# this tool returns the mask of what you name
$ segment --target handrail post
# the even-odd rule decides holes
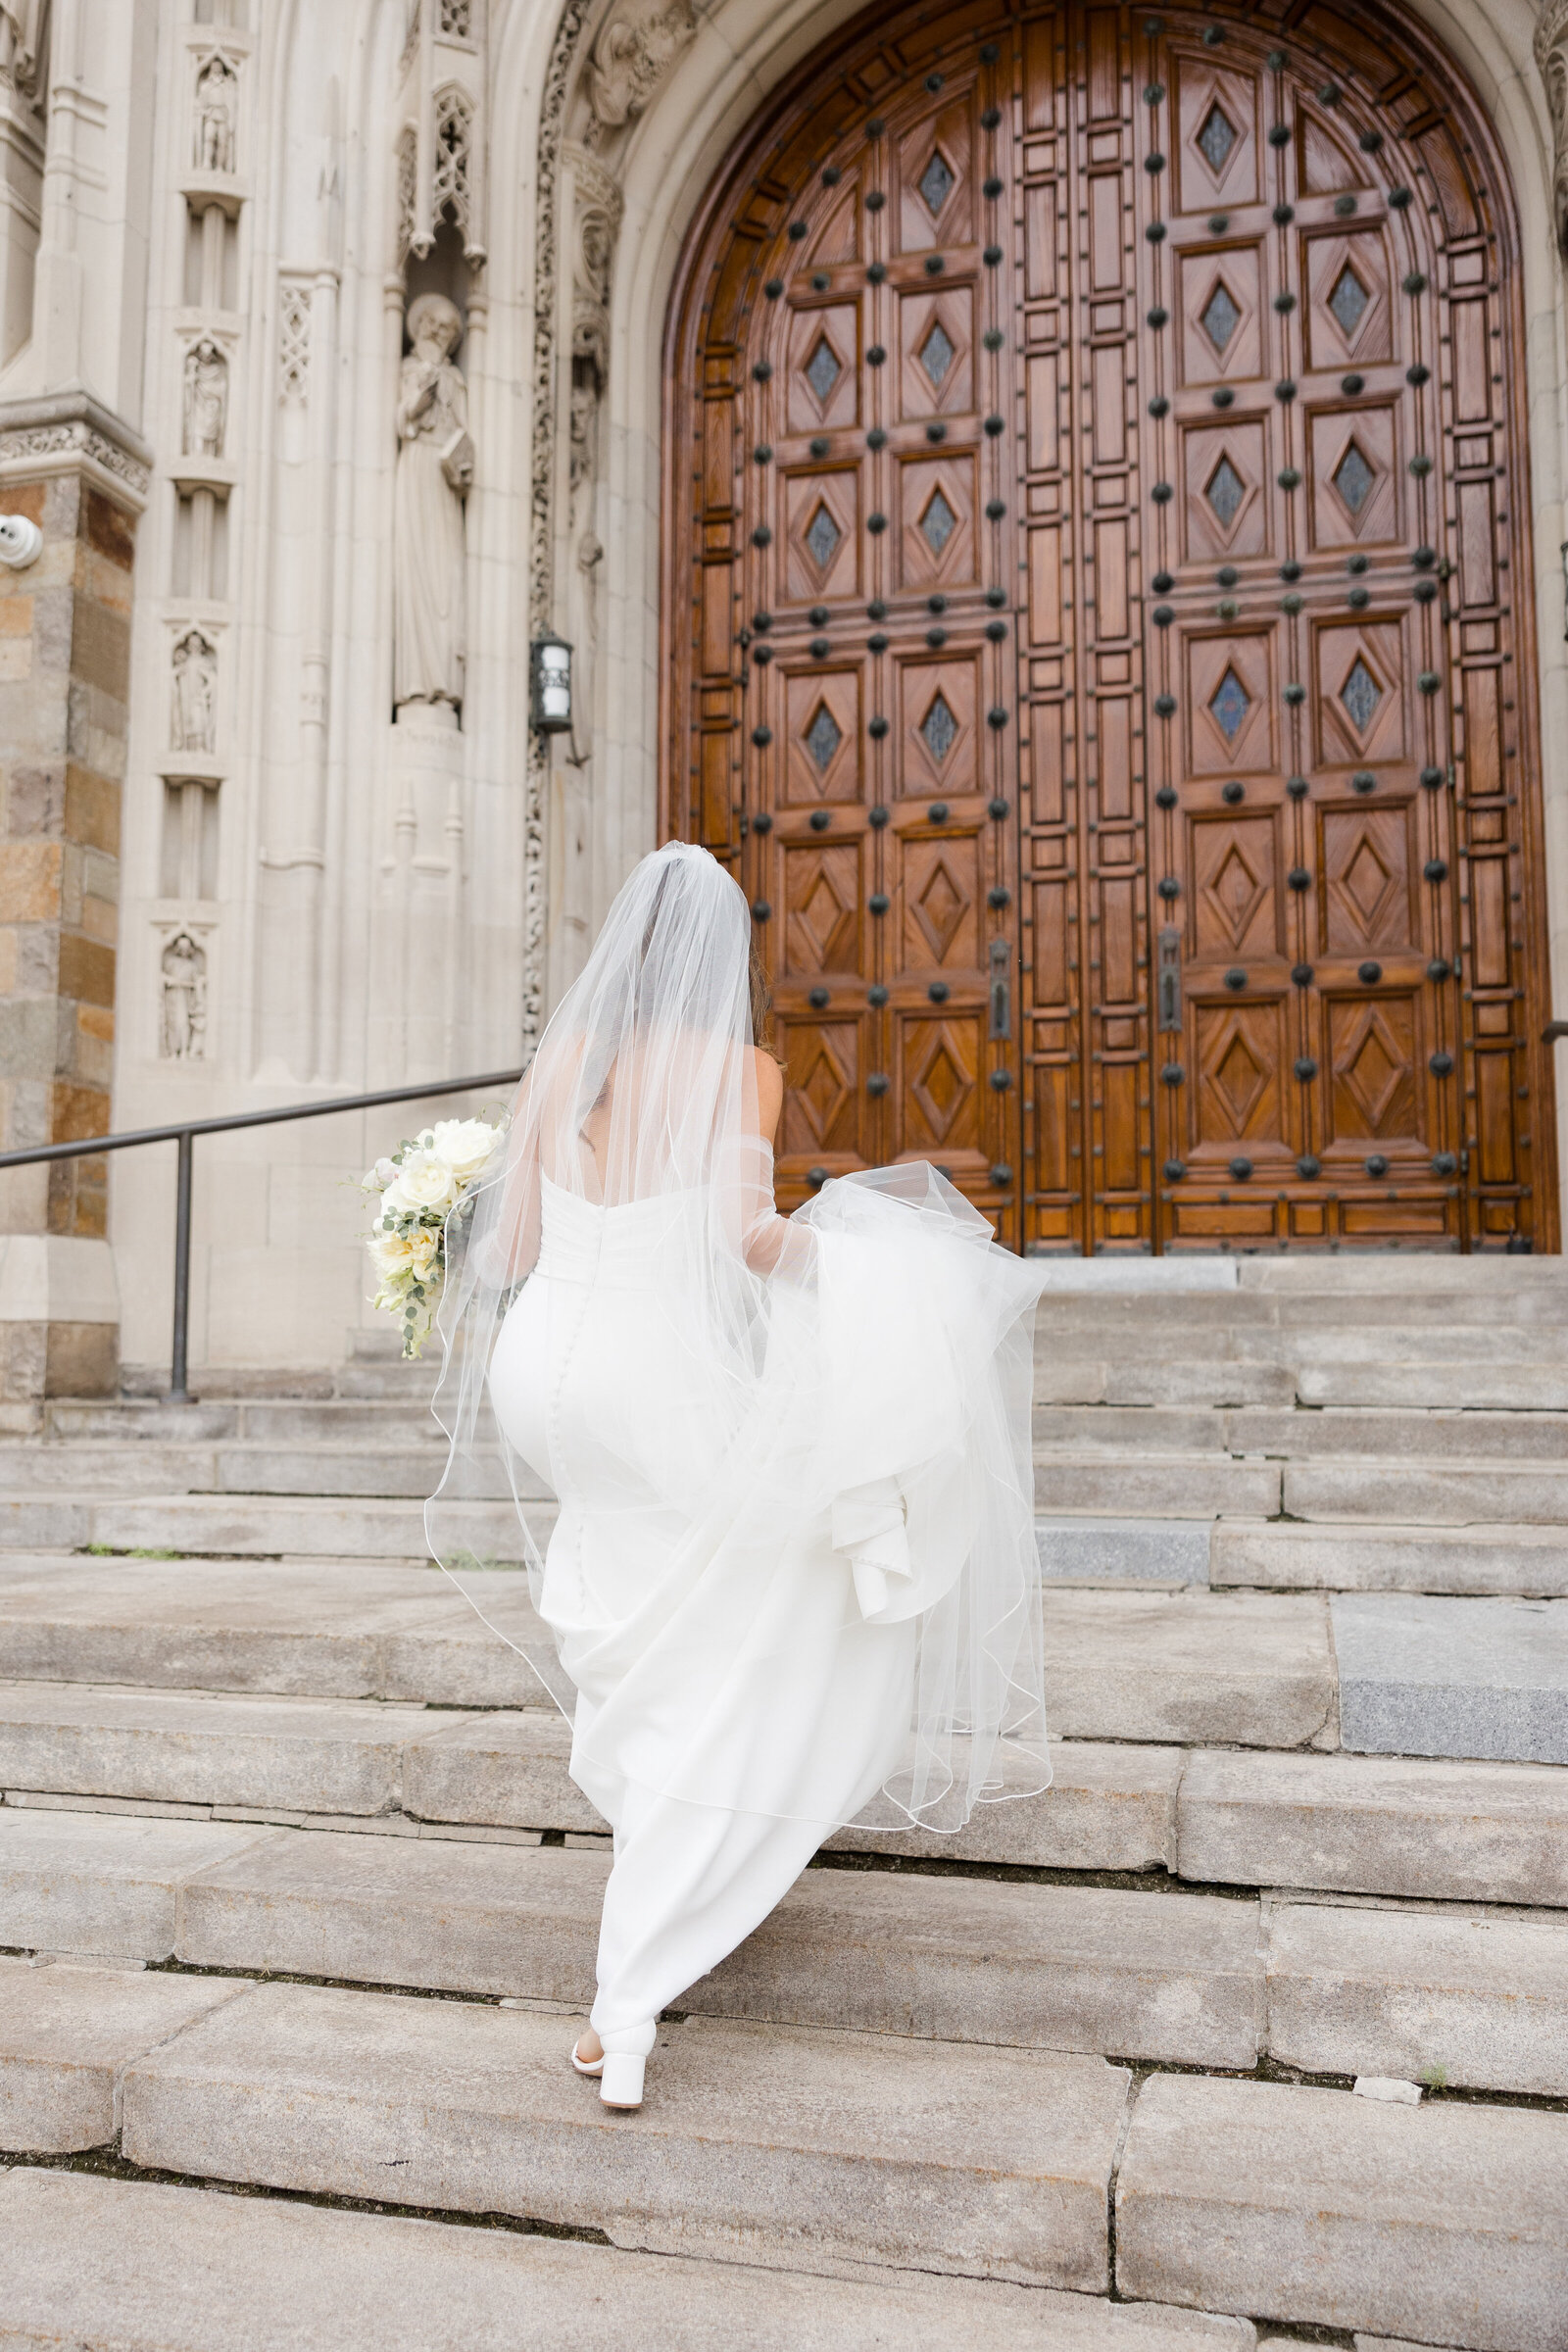
[[[172,1403],[190,1403],[187,1376],[193,1149],[193,1134],[187,1129],[180,1132],[177,1139],[176,1221],[171,1388],[166,1400]]]

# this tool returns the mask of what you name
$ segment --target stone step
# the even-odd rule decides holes
[[[0,1564],[0,1670],[15,1681],[99,1682],[488,1706],[549,1703],[533,1674],[435,1569],[340,1561],[130,1560],[108,1562],[34,1557]],[[1324,1604],[1316,1594],[1048,1591],[1048,1698],[1054,1730],[1067,1739],[1231,1740],[1286,1746],[1320,1735],[1332,1713],[1333,1682]],[[464,1584],[498,1630],[523,1644],[544,1638],[520,1571],[471,1572]]]
[[[520,2352],[519,2313],[526,2312],[528,2343],[593,2352],[674,2345],[686,2352],[949,2352],[956,2342],[982,2342],[993,2352],[1252,2352],[1256,2332],[1248,2322],[993,2281],[884,2271],[873,2278],[823,2278],[748,2263],[634,2254],[539,2232],[485,2228],[20,2165],[0,2175],[0,2302],[14,2342],[166,2352],[257,2352],[259,2314],[287,2314],[270,2342],[288,2352]]]
[[[1410,2108],[1314,2086],[1155,2075],[1140,2090],[1122,2157],[1116,2192],[1117,2280],[1121,2294],[1242,2314],[1265,2309],[1280,2320],[1487,2352],[1556,2352],[1568,2304],[1568,2116],[1445,2100]],[[213,2035],[245,2011],[231,2006],[194,2032]]]
[[[1082,2052],[1145,2061],[1249,2068],[1264,2055],[1319,2073],[1391,2073],[1502,2090],[1568,2095],[1568,1925],[1285,1904],[1260,1925],[1256,1905],[1222,1898],[1078,1886],[1035,1886],[823,1867],[808,1870],[775,1912],[734,1955],[681,1997],[686,2014]],[[201,1872],[183,1886],[178,1957],[194,1965],[586,2003],[591,2000],[598,1915],[609,1856],[546,1849],[281,1833]]]
[[[1463,1916],[1284,1903],[1271,1911],[1266,1924],[1267,2049],[1275,2061],[1311,2073],[1393,2078],[1439,2086],[1464,2086],[1561,2097],[1568,2089],[1568,1926],[1494,1916]]]
[[[612,2116],[565,2062],[576,2019],[456,2002],[278,1983],[255,1987],[124,2071],[122,2148],[128,2163],[168,2172],[455,2212],[520,2215],[558,2228],[602,2230],[617,2246],[821,2268],[846,2264],[974,2274],[1104,2295],[1108,2288],[1107,2196],[1131,2083],[1128,2072],[1094,2058],[695,2020],[662,2026],[640,2114]]]
[[[1394,1463],[1326,1457],[1282,1465],[1282,1507],[1289,1516],[1306,1521],[1375,1521],[1421,1525],[1497,1524],[1562,1526],[1568,1519],[1568,1464],[1517,1464],[1459,1458],[1422,1462]]]
[[[1067,1741],[1054,1745],[1054,1784],[1046,1793],[981,1808],[960,1838],[842,1830],[831,1842],[835,1850],[930,1861],[1097,1873],[1168,1871],[1192,1882],[1568,1908],[1568,1773],[1559,1768],[1315,1754],[1287,1755]],[[179,1805],[187,1819],[162,1818],[178,1800],[12,1791],[0,1812],[0,1889],[11,1930],[0,1941],[27,1948],[74,1948],[166,1960],[174,1950],[179,1891],[189,1878],[264,1834],[253,1814],[234,1821],[235,1809]],[[341,1827],[405,1838],[523,1839],[542,1831],[574,1833],[602,1827],[567,1776],[568,1734],[552,1715],[493,1713],[442,1725],[440,1716],[403,1753],[405,1793],[420,1812],[336,1818]],[[262,1822],[323,1817],[273,1807]]]
[[[1177,1796],[1177,1870],[1183,1878],[1200,1883],[1323,1889],[1416,1898],[1568,1907],[1568,1773],[1559,1768],[1330,1754],[1286,1755],[1209,1750],[1188,1757]]]
[[[91,1547],[116,1551],[167,1551],[181,1555],[320,1556],[373,1561],[426,1559],[422,1502],[408,1499],[165,1494],[119,1496],[94,1494],[63,1486],[53,1494],[17,1494],[0,1491],[0,1556],[7,1550],[79,1551]],[[520,1541],[514,1509],[509,1502],[463,1506],[469,1545],[482,1558],[516,1563]]]
[[[248,1987],[229,1979],[66,1965],[35,1966],[24,1959],[0,1956],[0,2147],[34,2154],[60,2154],[101,2146],[112,2140],[120,2129],[121,2084],[125,2067]]]
[[[1568,1413],[1568,1362],[1560,1358],[1547,1362],[1450,1362],[1401,1361],[1302,1363],[1291,1376],[1297,1399],[1303,1405],[1345,1408],[1403,1408],[1552,1414]]]
[[[434,1564],[370,1563],[357,1560],[88,1559],[71,1555],[0,1555],[0,1677],[13,1680],[99,1683],[311,1696],[371,1697],[494,1706],[548,1705],[548,1694],[526,1664],[492,1632]],[[519,1642],[543,1637],[522,1571],[499,1571],[466,1575],[490,1624]]]
[[[1379,1591],[1483,1595],[1568,1596],[1568,1541],[1557,1527],[1468,1526],[1448,1529],[1379,1525],[1305,1524],[1288,1521],[1247,1523],[1231,1519],[1204,1529],[1207,1581],[1216,1587],[1258,1587],[1282,1590]],[[1079,1548],[1086,1561],[1091,1555],[1087,1543]],[[1174,1547],[1164,1555],[1174,1562],[1179,1556]]]
[[[400,1442],[389,1432],[377,1443],[176,1445],[157,1438],[120,1445],[82,1441],[55,1444],[13,1443],[0,1456],[0,1492],[8,1501],[33,1494],[48,1495],[64,1486],[77,1494],[124,1496],[206,1494],[423,1498],[436,1485],[446,1450],[436,1444]],[[492,1470],[496,1497],[507,1494],[503,1472]]]
[[[1263,1989],[1256,1904],[1233,1898],[819,1867],[807,1870],[771,1916],[721,1965],[683,1993],[678,2007],[691,2016],[1245,2068],[1259,2056]],[[590,2005],[608,1852],[282,1831],[188,1880],[180,1890],[177,1958],[196,1966]]]
[[[1342,1743],[1354,1751],[1568,1764],[1568,1599],[1495,1600],[1385,1593],[1337,1594],[1330,1606],[1339,1667]]]
[[[161,1443],[184,1446],[214,1442],[276,1446],[281,1445],[341,1446],[364,1440],[382,1446],[397,1442],[446,1448],[427,1397],[357,1399],[326,1396],[316,1398],[206,1398],[179,1406],[155,1399],[56,1400],[45,1406],[46,1443],[112,1445]]]
[[[1332,1408],[1299,1410],[1036,1405],[1033,1417],[1037,1477],[1058,1452],[1110,1451],[1177,1457],[1190,1453],[1277,1458],[1290,1462],[1371,1458],[1390,1467],[1412,1461],[1561,1465],[1568,1453],[1568,1416],[1544,1412],[1438,1411]]]

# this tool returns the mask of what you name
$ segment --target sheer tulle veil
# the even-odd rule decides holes
[[[956,1831],[976,1804],[1035,1792],[1049,1784],[1029,1423],[1037,1269],[996,1247],[986,1220],[924,1161],[834,1179],[788,1220],[773,1209],[771,1147],[760,1136],[750,980],[751,913],[738,884],[707,851],[675,843],[643,859],[615,899],[587,962],[552,1016],[517,1092],[498,1163],[449,1228],[436,1413],[451,1443],[444,1480],[425,1511],[430,1549],[488,1624],[483,1529],[510,1492],[536,1603],[544,1592],[551,1530],[638,1486],[661,1532],[637,1607],[610,1623],[585,1569],[564,1582],[560,1545],[548,1568],[555,1625],[505,1634],[568,1716],[578,1696],[565,1657],[621,1655],[647,1720],[695,1722],[752,1689],[762,1713],[792,1690],[808,1709],[825,1612],[851,1642],[902,1627],[910,1664],[890,1771],[858,1821],[872,1829]],[[498,1343],[539,1258],[542,1226],[570,1215],[597,1234],[633,1203],[658,1236],[640,1279],[638,1314],[656,1317],[670,1377],[637,1413],[612,1398],[582,1443],[552,1432],[549,1492],[497,1424],[487,1384]],[[577,1741],[669,1795],[765,1813],[837,1817],[843,1796],[775,1777],[763,1740],[724,1756],[722,1791],[677,1737],[632,1737],[606,1712]],[[580,1319],[605,1308],[616,1275],[591,1258],[573,1286],[552,1285]],[[575,1328],[556,1323],[551,1363],[569,1363]]]

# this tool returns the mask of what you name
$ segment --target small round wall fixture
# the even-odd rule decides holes
[[[19,570],[31,564],[42,552],[43,535],[38,524],[30,518],[20,514],[0,514],[0,564],[8,568]]]

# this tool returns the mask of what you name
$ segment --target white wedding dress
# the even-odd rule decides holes
[[[834,1828],[858,1819],[871,1829],[959,1828],[974,1805],[1048,1785],[1028,1424],[1036,1269],[995,1247],[985,1220],[924,1163],[833,1181],[789,1221],[772,1211],[770,1154],[732,1071],[753,1066],[744,998],[748,912],[737,887],[705,853],[674,849],[644,861],[621,898],[643,887],[618,929],[613,912],[578,990],[588,998],[553,1063],[548,1033],[514,1119],[510,1168],[476,1218],[445,1328],[456,1472],[490,1409],[505,1457],[523,1462],[560,1502],[548,1539],[529,1548],[536,1604],[555,1645],[534,1663],[573,1722],[571,1775],[614,1831],[592,2022],[603,2037],[644,2031],[766,1917]],[[431,1505],[432,1545],[444,1565],[462,1567],[438,1507],[462,1488],[454,1474]],[[648,971],[663,959],[680,994],[650,1012]],[[612,1138],[585,1149],[609,1103]]]

